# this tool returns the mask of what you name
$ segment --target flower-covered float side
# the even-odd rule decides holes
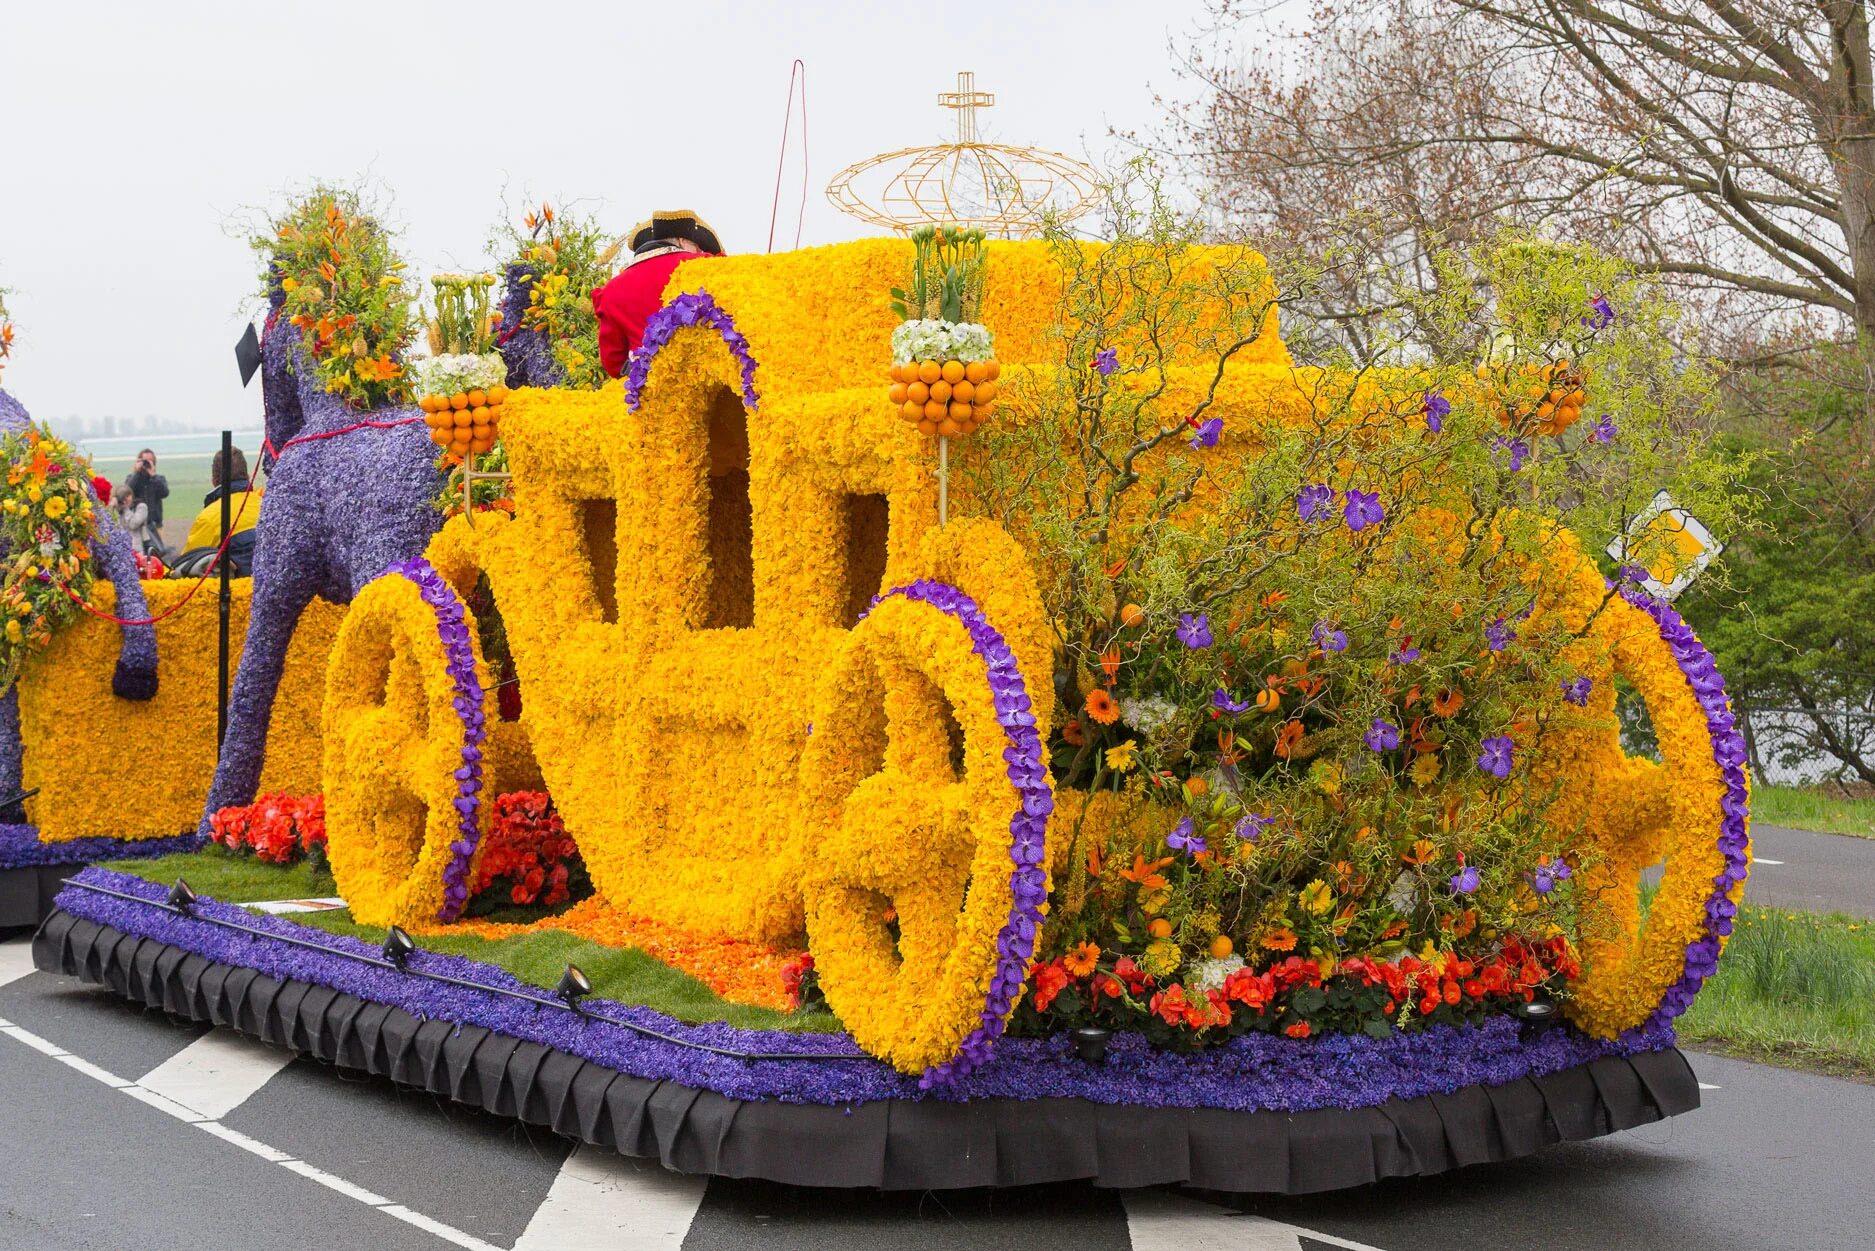
[[[1256,254],[1146,232],[1103,247],[1064,240],[987,247],[979,313],[1002,357],[994,422],[968,432],[948,472],[950,522],[939,525],[938,439],[883,387],[907,245],[876,241],[681,269],[621,391],[514,390],[499,422],[513,508],[450,519],[424,556],[361,590],[333,661],[324,716],[331,861],[359,920],[436,925],[460,913],[504,779],[537,770],[606,907],[725,939],[810,949],[817,986],[859,1044],[933,1086],[962,1081],[1002,1034],[1121,1029],[1183,1051],[1262,1031],[1299,1046],[1329,1033],[1383,1036],[1563,1008],[1587,1032],[1610,1036],[1677,1013],[1717,957],[1745,869],[1744,782],[1722,686],[1685,626],[1637,588],[1633,569],[1672,558],[1637,532],[1629,565],[1601,567],[1574,535],[1624,534],[1636,500],[1666,489],[1720,526],[1735,512],[1722,464],[1683,423],[1704,380],[1659,367],[1669,309],[1650,286],[1594,257],[1517,241],[1469,258],[1497,302],[1446,311],[1477,324],[1483,364],[1295,367],[1276,332],[1275,281]],[[1662,763],[1622,754],[1613,710],[1618,682],[1631,683],[1653,716]],[[496,744],[498,687],[483,621],[499,614],[499,646],[521,689],[518,734]],[[1644,919],[1637,874],[1664,856],[1668,874]]]

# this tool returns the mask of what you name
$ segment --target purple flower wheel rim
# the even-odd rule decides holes
[[[956,587],[934,581],[920,580],[889,590],[872,600],[874,605],[895,595],[936,608],[962,625],[970,638],[973,652],[984,660],[998,720],[1008,744],[1003,751],[1007,776],[1020,798],[1010,823],[1011,907],[998,935],[996,967],[977,1026],[964,1038],[953,1057],[926,1070],[919,1083],[925,1090],[953,1085],[985,1061],[1006,1028],[1006,1019],[1026,981],[1028,966],[1039,941],[1047,895],[1046,830],[1053,803],[1041,737],[1015,654],[972,598]]]
[[[453,706],[462,727],[460,764],[453,772],[457,794],[453,801],[457,833],[450,845],[450,856],[443,870],[444,898],[435,918],[446,923],[460,918],[468,900],[472,862],[480,841],[481,792],[483,787],[482,746],[486,736],[483,689],[477,671],[465,606],[455,592],[426,559],[419,557],[390,566],[385,574],[403,577],[416,586],[423,601],[431,608],[453,690]]]
[[[745,408],[752,413],[758,409],[758,395],[755,383],[757,363],[751,353],[747,339],[737,330],[733,320],[706,291],[701,289],[696,292],[680,294],[649,318],[638,350],[632,353],[626,376],[626,399],[628,409],[635,411],[639,406],[653,361],[679,330],[692,326],[706,326],[716,331],[738,363],[741,377],[741,395]]]

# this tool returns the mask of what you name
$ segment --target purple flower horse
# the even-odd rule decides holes
[[[145,621],[151,615],[137,575],[131,540],[107,508],[97,509],[101,542],[95,546],[97,573],[116,588],[116,615],[126,620]],[[120,698],[147,702],[157,691],[157,651],[154,626],[148,625],[124,626],[119,656],[112,678],[112,691]],[[0,698],[0,801],[20,791],[22,756],[17,689],[11,685]],[[0,436],[22,433],[32,423],[27,410],[5,391],[0,388]]]
[[[313,365],[302,353],[299,334],[279,316],[280,298],[276,293],[263,340],[263,398],[268,439],[278,454],[262,457],[270,473],[257,529],[253,596],[242,659],[231,690],[227,733],[199,830],[206,835],[210,817],[223,807],[251,803],[258,787],[271,712],[291,639],[302,612],[315,596],[344,604],[393,564],[420,556],[443,518],[429,503],[443,485],[427,430],[420,420],[390,429],[363,428],[286,447],[290,439],[334,433],[367,418],[380,421],[422,416],[414,407],[357,412],[323,390]]]

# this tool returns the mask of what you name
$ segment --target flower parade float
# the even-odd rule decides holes
[[[484,437],[422,419],[314,443],[318,547],[277,510],[300,447],[281,455],[263,519],[347,604],[325,668],[317,839],[309,799],[252,801],[262,747],[229,739],[203,829],[269,860],[320,846],[347,917],[321,926],[102,866],[74,878],[35,941],[36,960],[130,997],[686,1170],[822,1185],[938,1188],[1066,1180],[1299,1193],[1507,1158],[1691,1110],[1699,1096],[1671,1026],[1718,960],[1748,865],[1744,750],[1710,654],[1640,576],[1674,557],[1631,534],[1632,565],[1600,566],[1577,536],[1623,526],[1629,500],[1666,488],[1725,523],[1724,474],[1681,423],[1697,371],[1657,367],[1669,309],[1650,286],[1585,255],[1517,241],[1469,258],[1491,299],[1478,366],[1297,364],[1279,333],[1274,279],[1252,252],[1201,246],[1158,222],[1113,241],[877,240],[679,268],[621,383],[514,387],[487,428],[508,468],[503,506],[438,509],[435,451]],[[269,430],[340,427],[313,367],[323,313],[269,331],[269,361],[299,382],[269,401]],[[684,1002],[535,956],[580,941],[633,949],[700,985]],[[1660,759],[1622,751],[1616,689],[1646,709]],[[491,889],[561,909],[489,920]],[[320,588],[294,567],[275,566],[296,613]],[[582,899],[557,894],[576,853]]]

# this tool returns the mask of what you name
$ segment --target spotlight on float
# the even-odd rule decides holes
[[[1538,1030],[1545,1029],[1557,1023],[1561,1019],[1559,1005],[1552,999],[1540,995],[1529,1001],[1514,1005],[1511,1010],[1511,1014],[1526,1026]]]
[[[400,970],[404,970],[411,955],[417,948],[411,937],[399,926],[393,925],[389,927],[382,951],[383,959]]]
[[[198,901],[198,897],[196,893],[183,878],[179,877],[170,890],[167,897],[167,904],[171,909],[185,914],[192,912]]]
[[[575,965],[569,963],[556,989],[556,993],[568,1006],[576,1011],[581,1011],[580,1000],[585,996],[591,994],[593,988],[588,977]]]

